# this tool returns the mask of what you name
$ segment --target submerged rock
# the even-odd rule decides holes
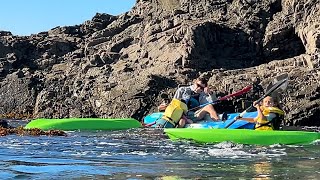
[[[10,128],[0,127],[0,136],[3,136],[15,134],[17,135],[24,136],[28,135],[35,136],[45,135],[48,136],[64,136],[68,135],[63,131],[59,130],[54,130],[44,131],[40,129],[34,128],[36,129],[24,129],[21,125],[20,127],[14,128]]]

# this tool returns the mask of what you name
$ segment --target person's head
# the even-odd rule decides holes
[[[170,99],[169,98],[165,98],[162,100],[162,104],[169,104],[170,103]]]
[[[200,77],[198,78],[194,81],[194,83],[195,89],[193,90],[197,93],[199,93],[205,90],[203,89],[206,88],[208,84],[207,83],[207,79]]]
[[[275,106],[275,102],[273,98],[270,96],[268,96],[264,98],[262,104],[263,106],[267,107],[271,107]]]

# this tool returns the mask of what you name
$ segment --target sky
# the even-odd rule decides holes
[[[18,35],[22,36],[27,35],[36,34],[43,31],[47,31],[58,26],[71,26],[81,24],[87,20],[91,20],[96,13],[105,13],[113,15],[118,15],[128,11],[134,6],[136,0],[1,0],[0,21],[0,30],[9,31],[14,35]]]

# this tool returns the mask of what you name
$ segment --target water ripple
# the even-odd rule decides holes
[[[89,132],[69,131],[67,137],[54,137],[42,136],[38,137],[9,135],[0,139],[0,156],[1,164],[0,179],[12,178],[31,179],[71,179],[75,178],[96,179],[140,179],[169,178],[193,178],[208,179],[229,177],[230,179],[242,177],[247,178],[296,178],[297,169],[302,169],[309,173],[299,173],[300,177],[319,177],[318,171],[320,155],[319,141],[307,146],[285,146],[281,145],[263,146],[244,145],[227,142],[216,144],[198,144],[187,141],[170,141],[162,130],[152,129],[133,129],[121,131],[101,131]],[[282,172],[287,172],[285,176]]]

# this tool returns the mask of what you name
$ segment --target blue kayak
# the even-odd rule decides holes
[[[230,113],[232,114],[228,114],[228,116],[227,120],[223,121],[219,121],[207,120],[200,121],[192,124],[188,124],[187,123],[186,128],[195,128],[206,129],[210,128],[217,129],[222,129],[224,128],[232,122],[236,116],[237,116],[241,113]],[[230,129],[254,129],[255,124],[242,120],[237,120],[239,121],[235,121],[229,128]],[[163,112],[157,112],[146,116],[144,119],[144,123],[146,124],[150,124],[154,123],[157,119],[159,119],[163,116]],[[244,117],[249,118],[249,117],[253,118],[257,116],[257,112],[256,111],[254,112],[249,112],[244,115]],[[155,125],[150,126],[153,127],[155,127]]]

